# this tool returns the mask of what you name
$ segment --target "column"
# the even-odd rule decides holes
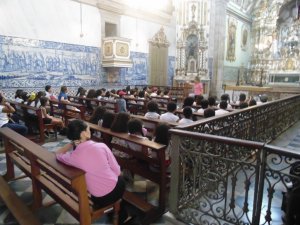
[[[226,26],[226,12],[228,0],[211,0],[210,24],[209,39],[209,44],[208,55],[209,59],[212,59],[212,66],[208,69],[212,70],[211,82],[210,87],[210,95],[220,97],[223,91],[222,89],[223,77],[224,68],[225,50]]]

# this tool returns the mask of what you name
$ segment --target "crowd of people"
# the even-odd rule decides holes
[[[203,114],[204,118],[226,114],[231,110],[238,105],[241,108],[252,106],[257,104],[262,104],[267,101],[267,96],[261,96],[261,102],[259,103],[252,98],[246,99],[246,94],[241,94],[238,102],[231,103],[228,94],[223,94],[218,105],[216,102],[216,98],[212,97],[205,99],[201,94],[184,98],[182,107],[178,107],[175,99],[168,101],[165,113],[160,113],[160,104],[150,98],[160,96],[163,98],[170,98],[168,89],[164,90],[157,88],[150,88],[146,87],[140,90],[137,88],[131,89],[128,87],[119,91],[101,89],[97,90],[91,89],[87,91],[83,88],[78,88],[77,96],[82,97],[82,104],[86,104],[87,111],[91,115],[88,121],[118,133],[126,133],[142,140],[147,139],[147,129],[145,129],[141,120],[135,118],[131,118],[128,112],[127,102],[139,104],[145,103],[140,99],[150,99],[147,103],[147,111],[143,117],[162,121],[155,129],[152,141],[161,144],[166,145],[166,165],[168,168],[171,162],[169,145],[170,137],[168,133],[170,127],[168,123],[177,123],[180,125],[187,125],[194,122],[193,113]],[[68,127],[66,128],[62,119],[49,114],[49,100],[53,100],[69,103],[67,86],[62,86],[60,92],[57,96],[53,93],[50,85],[46,85],[45,91],[40,91],[36,94],[32,93],[28,93],[22,90],[17,90],[15,96],[15,101],[21,103],[36,107],[41,109],[43,120],[45,124],[54,124],[61,128],[62,134],[67,134],[68,138],[71,142],[60,148],[56,152],[57,159],[63,163],[82,169],[86,172],[86,179],[88,191],[91,195],[91,199],[96,207],[102,207],[111,203],[121,198],[125,190],[125,183],[121,173],[120,167],[116,161],[116,157],[128,159],[133,157],[114,148],[110,149],[103,143],[99,143],[91,140],[91,133],[89,127],[84,121],[78,120],[74,120],[68,123]],[[15,109],[7,101],[1,92],[0,99],[0,127],[8,127],[23,135],[27,135],[28,129],[24,124],[19,122]],[[94,107],[91,103],[92,99],[104,99],[108,101],[116,101],[119,107],[119,113],[114,113],[108,110],[103,106]],[[141,152],[142,149],[140,145],[112,136],[111,142]],[[131,219],[123,205],[121,205],[120,224],[127,224]],[[156,153],[150,149],[143,153],[151,157],[157,157]],[[181,119],[176,114],[177,111],[182,111],[183,117]],[[150,170],[156,171],[160,169],[151,167]],[[92,135],[102,136],[100,133]]]

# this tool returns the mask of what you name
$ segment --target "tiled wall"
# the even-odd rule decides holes
[[[71,90],[81,86],[92,88],[104,87],[108,88],[119,87],[123,87],[126,85],[142,85],[147,84],[148,78],[148,53],[131,52],[131,58],[133,62],[133,67],[120,69],[119,77],[114,84],[107,81],[107,70],[101,67],[101,48],[78,45],[22,38],[4,36],[0,36],[0,88],[9,93],[13,93],[16,89],[20,88],[31,91],[43,90],[46,84],[51,84],[58,93],[60,86],[67,85]],[[175,57],[170,56],[168,62],[168,84],[171,85],[173,77],[175,64]]]

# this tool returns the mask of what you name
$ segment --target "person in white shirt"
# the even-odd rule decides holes
[[[229,95],[228,94],[224,94],[222,95],[221,96],[221,101],[226,101],[227,103],[227,108],[225,109],[229,110],[227,109],[232,109],[232,106],[229,104],[230,100]],[[219,103],[217,107],[220,108],[221,108],[220,105]]]
[[[13,121],[10,122],[10,117],[7,115],[15,112],[15,109],[8,103],[7,103],[5,98],[3,94],[0,91],[0,127],[7,127],[13,130],[22,135],[26,135],[28,132],[28,128],[25,126],[21,124],[19,124]]]
[[[57,97],[52,93],[52,89],[51,85],[46,85],[45,88],[45,93],[46,95],[44,96],[51,100],[57,100]]]
[[[220,107],[220,109],[216,110],[215,113],[216,116],[227,114],[230,113],[226,110],[227,108],[227,101],[221,101],[219,105]]]
[[[201,107],[197,112],[197,113],[204,114],[204,110],[208,108],[209,103],[208,100],[205,99],[201,100],[201,105],[200,103]]]
[[[147,107],[148,111],[145,115],[144,117],[150,119],[158,119],[160,118],[160,114],[157,113],[159,109],[158,106],[158,104],[154,101],[150,101],[149,103],[148,101]]]
[[[185,125],[195,122],[192,119],[193,112],[191,107],[190,106],[186,106],[185,108],[184,106],[183,112],[184,118],[182,118],[179,122],[180,125]]]
[[[167,108],[168,112],[165,113],[160,116],[160,120],[167,122],[177,122],[179,121],[179,117],[175,115],[174,114],[176,110],[177,106],[175,102],[170,102],[167,104]]]

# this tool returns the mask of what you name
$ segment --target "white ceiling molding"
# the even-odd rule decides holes
[[[136,9],[129,6],[125,4],[125,2],[121,0],[73,0],[71,1],[79,2],[96,7],[100,10],[102,11],[106,11],[111,12],[116,14],[129,16],[142,19],[145,20],[155,22],[166,25],[170,23],[172,19],[174,8],[172,4],[170,4],[166,10],[155,10],[149,11],[141,9]]]

